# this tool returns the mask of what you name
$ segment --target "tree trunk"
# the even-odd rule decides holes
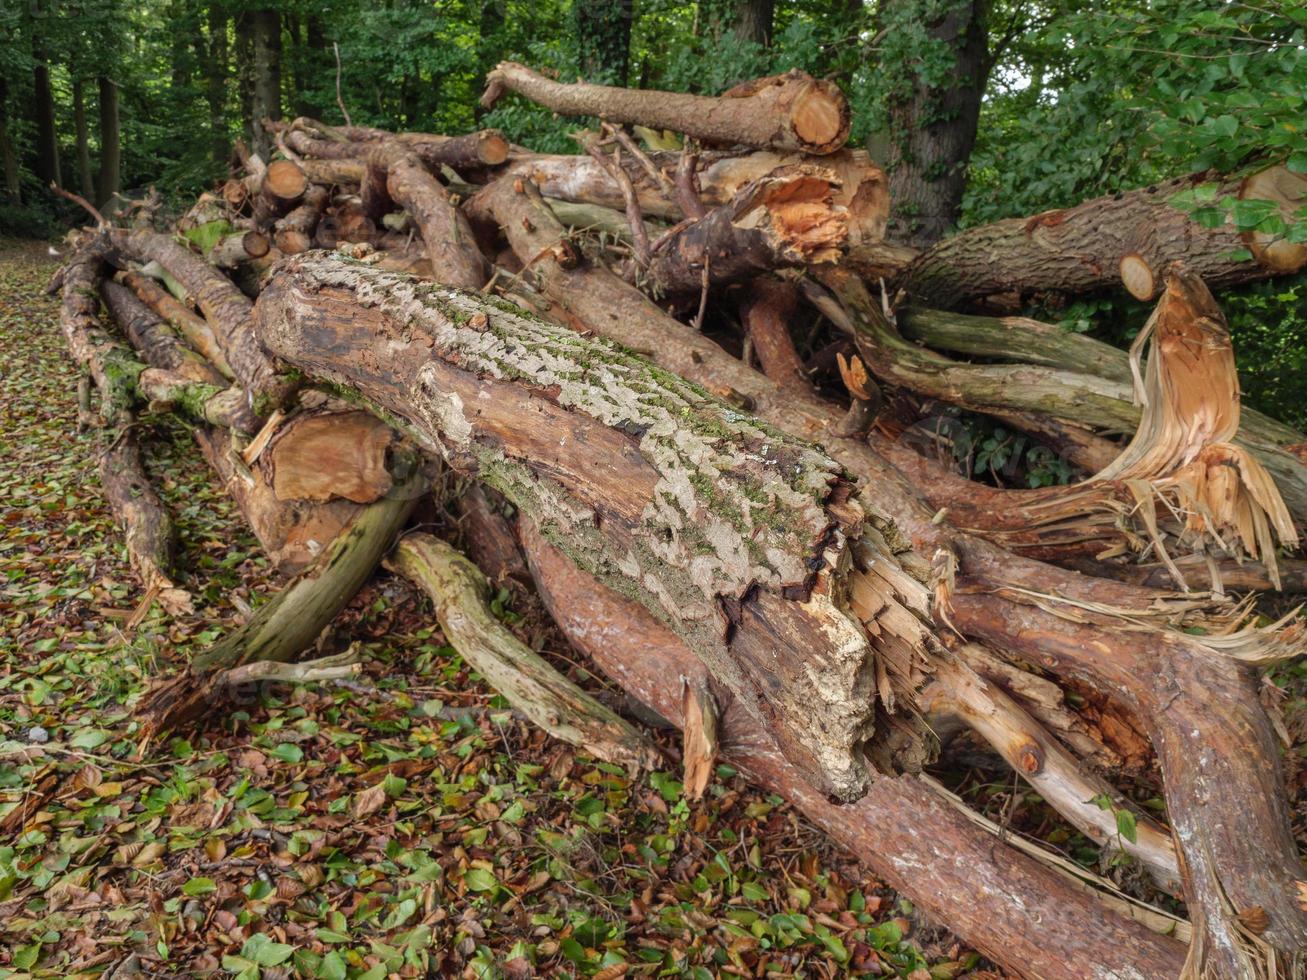
[[[226,116],[227,82],[229,69],[228,36],[229,18],[224,8],[216,3],[210,3],[207,13],[207,56],[204,67],[205,97],[208,106],[211,154],[215,166],[224,164],[230,153],[230,140]]]
[[[278,120],[282,119],[281,96],[281,26],[280,15],[276,9],[264,8],[254,10],[250,15],[252,23],[252,87],[251,118],[252,145],[255,152],[268,160],[273,147],[272,135],[265,129],[264,120]]]
[[[736,0],[736,17],[734,33],[740,40],[767,46],[771,45],[774,13],[774,0]]]
[[[1014,309],[1030,296],[1045,292],[1076,293],[1125,285],[1138,300],[1155,298],[1172,263],[1180,260],[1214,289],[1293,272],[1307,266],[1307,245],[1262,233],[1239,233],[1230,223],[1207,229],[1170,202],[1174,194],[1207,183],[1217,183],[1216,200],[1225,197],[1276,202],[1286,220],[1307,201],[1307,176],[1277,165],[1248,177],[1228,179],[1207,172],[1025,218],[1008,219],[962,231],[922,253],[908,268],[899,282],[912,296],[933,306],[950,307],[990,300]]]
[[[0,164],[3,170],[3,190],[5,203],[15,206],[21,204],[21,189],[18,157],[9,127],[8,96],[8,81],[0,74]]]
[[[76,150],[80,192],[87,201],[96,201],[95,185],[92,180],[88,130],[85,108],[85,81],[79,77],[73,81],[73,98]]]
[[[120,190],[120,165],[121,153],[119,133],[119,108],[117,83],[102,75],[98,80],[100,137],[100,159],[99,176],[97,182],[98,200],[101,206]]]
[[[941,239],[956,222],[965,186],[967,165],[976,139],[981,101],[989,69],[986,22],[990,0],[947,0],[942,4],[928,4],[920,0],[892,0],[881,5],[882,30],[907,29],[915,21],[926,20],[925,33],[930,51],[918,55],[924,64],[901,64],[890,69],[897,74],[887,98],[890,147],[888,166],[894,222],[890,235],[897,241],[921,247]],[[940,71],[934,62],[941,58],[953,60],[941,83],[931,77]]]
[[[492,107],[505,91],[515,92],[564,115],[601,116],[610,122],[636,124],[655,129],[670,129],[704,141],[819,154],[831,153],[843,146],[849,132],[849,104],[836,85],[797,71],[744,83],[718,97],[618,88],[582,82],[567,85],[547,78],[522,65],[503,61],[489,74],[481,104]]]
[[[578,72],[581,80],[603,85],[625,86],[627,81],[633,6],[633,0],[586,0],[572,5],[579,59]]]
[[[36,130],[36,153],[35,172],[44,185],[62,186],[54,103],[49,68],[44,59],[44,53],[34,49],[33,82],[33,101]]]

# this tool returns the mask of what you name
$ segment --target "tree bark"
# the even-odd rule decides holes
[[[42,183],[48,187],[51,183],[62,186],[54,103],[49,70],[43,50],[33,45],[33,102],[36,130],[36,149],[35,172]]]
[[[230,154],[230,139],[226,119],[227,83],[229,64],[228,32],[229,18],[224,8],[217,3],[210,3],[207,12],[207,56],[204,67],[205,98],[208,106],[211,154],[214,165],[222,165]]]
[[[771,45],[774,13],[774,0],[735,0],[736,18],[734,28],[735,35],[742,41],[752,42],[765,47]]]
[[[76,147],[78,167],[79,185],[82,196],[89,201],[97,201],[95,187],[92,179],[88,129],[85,110],[84,79],[78,78],[73,81],[73,101]]]
[[[572,9],[579,55],[578,72],[582,80],[604,85],[623,86],[627,84],[631,27],[633,12],[633,0],[587,0],[581,3],[574,3]]]
[[[120,190],[120,165],[121,153],[119,133],[118,83],[104,76],[98,78],[99,104],[100,156],[99,176],[97,181],[98,203],[102,206]]]
[[[16,206],[21,204],[21,188],[18,157],[9,125],[8,80],[0,76],[0,166],[3,170],[3,187],[5,203]]]
[[[271,8],[254,9],[249,15],[252,34],[252,78],[251,123],[253,150],[265,159],[269,159],[273,146],[272,137],[263,120],[278,120],[282,118],[281,96],[281,22],[278,10]]]
[[[849,107],[838,87],[798,71],[745,83],[719,97],[617,88],[580,82],[572,84],[557,83],[518,63],[502,62],[489,74],[482,104],[490,108],[506,91],[512,91],[564,115],[597,115],[611,122],[643,125],[655,129],[670,129],[706,141],[817,154],[831,153],[843,146],[849,131]]]
[[[883,30],[925,19],[926,43],[934,50],[917,55],[926,64],[895,66],[892,70],[907,77],[896,78],[887,98],[890,145],[888,167],[894,212],[893,239],[919,248],[941,239],[956,222],[966,182],[966,170],[977,132],[981,102],[989,69],[986,26],[989,0],[948,0],[943,4],[928,4],[918,0],[895,0],[880,7]],[[945,73],[934,64],[937,57],[953,61]]]
[[[1044,292],[1076,293],[1122,285],[1122,260],[1130,259],[1127,269],[1139,300],[1152,300],[1160,291],[1164,272],[1179,260],[1214,289],[1297,271],[1307,265],[1307,244],[1295,244],[1260,233],[1240,233],[1229,223],[1216,228],[1203,228],[1170,201],[1176,193],[1207,182],[1218,182],[1217,197],[1275,201],[1286,219],[1307,201],[1307,177],[1277,165],[1245,179],[1225,179],[1210,173],[1194,174],[1151,187],[1092,200],[1070,208],[1050,211],[1028,218],[1009,219],[965,230],[923,252],[906,270],[900,283],[915,300],[946,308],[992,300],[1014,307],[1025,297]]]

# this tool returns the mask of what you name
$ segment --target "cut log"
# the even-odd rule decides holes
[[[221,676],[230,669],[262,661],[285,662],[305,651],[372,574],[427,486],[425,478],[416,473],[402,475],[391,495],[360,510],[323,551],[321,556],[268,602],[264,603],[247,623],[192,660],[186,672],[148,690],[136,708],[146,740],[194,720],[228,692]]]
[[[668,293],[699,293],[705,278],[711,285],[736,282],[782,268],[832,263],[840,257],[847,239],[847,216],[833,206],[831,189],[836,177],[829,171],[808,164],[780,170],[744,187],[729,204],[710,210],[703,218],[680,225],[661,239],[651,257],[646,271],[657,288]]]
[[[445,638],[466,662],[521,713],[551,735],[605,761],[637,769],[656,768],[663,756],[649,738],[568,680],[503,626],[490,609],[486,577],[450,545],[427,534],[415,533],[402,538],[389,565],[420,587],[430,597]]]
[[[1044,292],[1074,293],[1118,286],[1124,275],[1140,300],[1154,300],[1167,268],[1180,260],[1214,289],[1301,270],[1307,263],[1307,246],[1255,232],[1241,234],[1230,224],[1206,229],[1170,202],[1175,194],[1201,184],[1217,182],[1216,200],[1228,195],[1240,200],[1275,202],[1286,220],[1307,201],[1307,175],[1295,174],[1278,164],[1248,178],[1225,179],[1203,172],[1143,189],[1092,200],[1074,207],[972,228],[948,238],[922,253],[906,270],[900,284],[916,299],[934,306],[952,307],[1003,294],[1029,295]]]
[[[719,151],[701,153],[694,161],[699,200],[709,208],[728,204],[744,187],[782,168],[814,163],[833,172],[838,180],[832,185],[833,203],[846,211],[849,245],[873,247],[884,237],[889,207],[886,177],[864,151],[844,149],[815,159],[804,154],[761,151],[743,154]],[[531,178],[547,198],[620,209],[625,205],[619,185],[592,158],[561,155],[530,155],[512,160],[511,171]],[[675,219],[699,216],[686,214],[679,195],[668,190],[665,182],[653,178],[635,161],[624,159],[623,165],[635,189],[643,215]],[[657,151],[648,156],[662,174],[677,172],[681,154]]]
[[[310,178],[296,161],[281,159],[269,164],[261,177],[256,191],[250,198],[253,226],[256,231],[269,232],[277,220],[294,208],[310,185]]]
[[[283,576],[291,576],[307,568],[358,514],[360,506],[342,498],[317,503],[277,499],[264,466],[246,464],[227,432],[220,429],[196,430],[195,437],[205,457],[218,476],[218,483],[234,500],[275,570]]]
[[[401,424],[424,447],[441,452],[454,468],[477,475],[546,527],[582,565],[640,599],[686,637],[715,674],[776,731],[779,743],[829,792],[849,800],[865,788],[862,745],[879,733],[879,758],[919,762],[927,753],[908,725],[873,733],[876,658],[886,658],[909,679],[931,655],[921,587],[908,574],[883,587],[869,638],[864,623],[841,608],[850,576],[848,542],[858,537],[862,514],[848,503],[837,469],[820,453],[769,428],[754,429],[744,415],[609,344],[586,339],[472,294],[447,291],[313,253],[291,259],[259,300],[260,336],[266,347],[308,375],[345,386]],[[887,550],[880,556],[887,568],[898,567]],[[911,680],[901,695],[911,705]],[[884,550],[870,537],[861,546]]]
[[[384,175],[387,196],[412,216],[422,234],[435,277],[446,285],[480,289],[489,275],[484,259],[476,248],[471,229],[462,213],[455,207],[444,187],[403,143],[393,140],[349,144],[350,149],[371,168],[374,180]],[[309,155],[328,155],[342,145],[293,129],[286,136],[287,141],[296,151]],[[358,216],[372,225],[371,234],[363,236],[356,225],[341,224],[341,236],[349,241],[370,240],[376,226],[366,212],[366,207],[361,207]],[[374,208],[378,205],[376,189],[370,194]],[[362,177],[365,186],[368,182],[366,169]]]
[[[742,84],[717,97],[611,87],[583,83],[561,84],[515,62],[502,62],[487,75],[487,85],[480,104],[490,109],[506,91],[512,91],[563,115],[598,116],[612,122],[636,124],[658,130],[667,129],[709,142],[823,154],[838,150],[848,137],[850,116],[847,102],[837,86],[796,71]]]
[[[312,247],[314,234],[330,196],[326,186],[314,184],[307,189],[298,206],[276,222],[274,240],[277,248],[284,254],[298,254]]]
[[[312,119],[300,118],[291,123],[290,129],[311,130],[338,144],[339,149],[320,152],[314,155],[339,159],[353,158],[361,149],[352,143],[395,141],[400,143],[430,167],[448,166],[457,170],[466,167],[494,167],[506,162],[512,147],[500,131],[489,129],[458,136],[449,136],[418,132],[394,132],[373,127],[357,126],[329,126]]]
[[[129,269],[118,273],[116,278],[131,289],[140,300],[158,316],[174,328],[198,354],[210,363],[227,379],[233,379],[234,375],[212,329],[204,318],[197,315],[174,297],[155,280]]]
[[[724,757],[762,785],[785,796],[811,820],[867,864],[880,877],[993,960],[1019,973],[1055,980],[1082,980],[1089,966],[1106,976],[1174,978],[1181,969],[1185,947],[1103,907],[1092,893],[1043,864],[1007,846],[953,808],[917,777],[877,778],[864,798],[848,806],[831,805],[776,749],[767,732],[737,703],[727,701],[722,722]],[[702,677],[696,658],[681,641],[637,604],[615,593],[582,572],[529,525],[523,536],[529,562],[546,605],[570,641],[628,692],[674,724],[684,724],[678,681],[681,676]]]
[[[115,230],[110,233],[115,247],[121,254],[140,262],[157,261],[180,283],[194,299],[211,327],[237,379],[253,400],[255,414],[264,415],[283,400],[294,384],[278,375],[274,364],[261,347],[251,328],[252,303],[229,280],[200,257],[166,236],[149,231],[120,232]]]
[[[273,491],[278,500],[304,500],[320,502],[341,498],[358,503],[371,503],[391,490],[391,475],[385,464],[393,433],[385,423],[368,412],[304,412],[280,426],[260,458],[266,459],[272,474]]]

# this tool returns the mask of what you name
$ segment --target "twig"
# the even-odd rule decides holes
[[[652,160],[632,137],[621,127],[614,127],[605,123],[605,128],[609,130],[614,138],[639,162],[642,167],[659,186],[669,199],[674,199],[676,193],[674,185],[664,172],[656,166]]]
[[[611,160],[595,145],[589,145],[587,151],[609,174],[617,183],[623,194],[627,219],[633,236],[633,244],[637,261],[642,268],[650,264],[651,250],[647,232],[636,192],[629,176],[621,166],[619,153],[616,149]]]
[[[336,65],[336,92],[338,105],[342,113],[346,125],[352,127],[352,123],[351,118],[344,104],[341,92],[341,61],[338,44],[337,42],[333,42],[333,50],[335,55]]]
[[[77,193],[61,188],[51,180],[50,187],[55,194],[73,202],[85,209],[95,220],[98,226],[107,227],[109,223],[97,208]]]
[[[678,163],[676,175],[676,197],[686,218],[693,221],[703,217],[708,212],[700,198],[697,174],[697,154],[683,148]]]
[[[704,253],[704,264],[701,277],[701,293],[699,307],[693,324],[695,331],[702,331],[709,291],[710,277],[710,253]]]

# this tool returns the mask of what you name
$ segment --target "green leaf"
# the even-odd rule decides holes
[[[347,965],[342,955],[338,952],[332,951],[324,956],[318,968],[316,976],[322,980],[346,980],[348,973]]]
[[[1290,171],[1298,173],[1307,173],[1307,151],[1302,151],[1291,154],[1287,161],[1287,167]]]
[[[1118,832],[1121,837],[1133,844],[1137,842],[1137,830],[1136,819],[1133,813],[1128,810],[1122,809],[1116,811],[1116,823]]]
[[[757,902],[767,901],[770,897],[768,891],[763,887],[754,882],[744,882],[741,886],[741,894],[747,900]]]
[[[474,867],[469,869],[464,876],[464,881],[469,890],[480,892],[492,891],[498,887],[498,881],[492,873],[481,868]]]
[[[1210,125],[1212,130],[1220,136],[1227,138],[1233,137],[1237,132],[1239,128],[1239,122],[1233,115],[1222,115],[1211,121]]]
[[[82,729],[69,741],[70,747],[88,750],[95,749],[109,740],[112,734],[102,729]]]
[[[292,764],[297,764],[303,761],[303,751],[299,746],[293,743],[280,743],[274,749],[272,754],[285,762]]]
[[[14,954],[12,960],[13,965],[21,969],[27,970],[32,968],[39,959],[42,945],[40,942],[31,945],[20,947]]]
[[[206,877],[195,877],[186,882],[182,888],[183,895],[194,897],[210,894],[216,891],[216,884],[213,879]]]
[[[185,232],[184,236],[206,254],[226,235],[234,229],[230,223],[225,220],[218,220],[205,223],[191,228]]]
[[[324,928],[320,928],[315,931],[315,936],[320,942],[335,944],[347,943],[351,941],[351,937],[345,933],[331,929]]]
[[[383,781],[383,789],[386,795],[395,798],[403,794],[407,786],[407,780],[394,774],[388,774]]]

